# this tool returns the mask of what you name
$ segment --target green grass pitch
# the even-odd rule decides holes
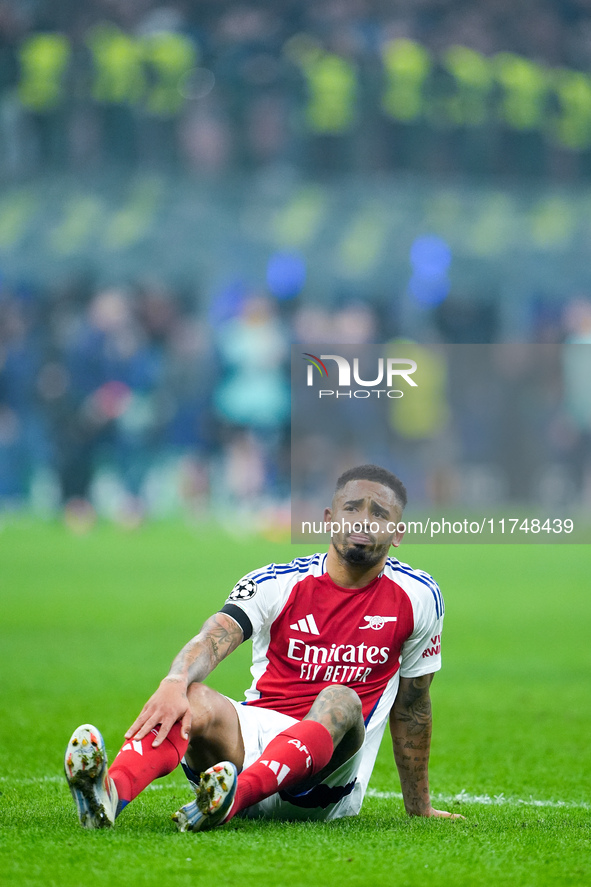
[[[73,727],[90,720],[103,730],[111,760],[121,744],[122,735],[167,669],[176,651],[223,602],[236,580],[250,569],[310,552],[302,547],[255,537],[237,540],[214,528],[151,524],[129,533],[101,525],[85,536],[74,536],[62,526],[19,519],[0,528],[0,762],[0,883],[23,885],[256,885],[395,885],[553,887],[591,884],[591,607],[588,546],[402,546],[400,559],[432,572],[445,594],[444,668],[433,683],[434,729],[430,780],[436,805],[464,813],[465,821],[410,820],[404,813],[388,735],[384,740],[361,816],[328,824],[233,823],[228,828],[197,835],[177,833],[169,815],[191,796],[180,770],[158,782],[125,811],[112,831],[86,832],[80,828],[62,772],[63,750]],[[244,645],[210,678],[212,686],[240,698],[248,682],[249,644]]]

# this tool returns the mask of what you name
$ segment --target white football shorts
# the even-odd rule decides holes
[[[250,818],[268,818],[290,820],[314,820],[325,821],[358,814],[361,808],[364,793],[361,783],[357,778],[365,748],[365,743],[354,755],[317,785],[305,793],[299,794],[286,791],[281,791],[248,808],[238,815]],[[248,767],[259,758],[270,741],[281,732],[296,723],[297,719],[279,712],[238,702],[229,698],[238,714],[245,750],[244,768]]]

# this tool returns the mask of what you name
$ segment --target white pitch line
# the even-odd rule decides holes
[[[529,806],[537,808],[570,809],[580,809],[591,810],[591,803],[583,801],[543,800],[531,797],[526,799],[507,797],[502,793],[492,796],[485,794],[471,794],[463,790],[456,794],[436,794],[431,797],[436,802],[442,802],[446,803],[459,802],[488,806]],[[47,775],[39,777],[12,777],[4,775],[0,777],[0,783],[7,783],[17,786],[33,785],[41,783],[50,784],[66,784],[65,777],[57,775]],[[403,800],[401,792],[385,791],[369,788],[366,793],[366,797],[377,799],[388,799]],[[172,790],[176,791],[189,788],[188,783],[184,781],[180,782],[154,783],[148,786],[148,790]]]
[[[571,809],[591,809],[591,804],[584,801],[541,800],[532,798],[526,799],[507,797],[502,793],[492,796],[486,794],[482,795],[472,795],[464,790],[454,795],[444,794],[438,794],[431,796],[434,801],[441,801],[445,803],[460,802],[490,806],[524,806]],[[398,792],[385,792],[370,788],[366,792],[366,797],[382,799],[392,799],[403,800],[403,795]]]
[[[0,778],[0,783],[25,786],[26,785],[32,785],[41,783],[50,784],[61,784],[66,785],[65,776],[55,775],[48,775],[37,777],[13,777],[2,775]],[[169,789],[190,788],[187,780],[182,782],[162,784],[153,783],[146,788],[156,790]]]
[[[59,783],[63,782],[65,785],[65,777],[56,775],[36,777],[12,777],[4,775],[0,777],[0,782],[4,783],[8,783],[16,785],[30,785],[40,783]]]

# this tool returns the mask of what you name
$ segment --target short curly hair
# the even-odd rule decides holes
[[[355,480],[368,480],[381,484],[390,488],[395,494],[402,509],[407,505],[407,492],[403,483],[396,475],[380,466],[369,464],[365,464],[348,469],[341,474],[336,483],[335,492],[342,488],[349,482]]]

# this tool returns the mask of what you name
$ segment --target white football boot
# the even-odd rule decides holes
[[[83,724],[74,731],[66,749],[64,766],[66,778],[77,808],[79,820],[83,827],[89,829],[111,827],[115,820],[118,802],[118,794],[114,783],[108,772],[107,756],[104,741],[99,730],[91,724]]]
[[[193,785],[196,796],[196,800],[185,805],[172,815],[180,832],[189,831],[209,830],[219,825],[223,824],[231,810],[236,792],[238,770],[232,762],[225,761],[211,767],[202,773],[198,785]]]

